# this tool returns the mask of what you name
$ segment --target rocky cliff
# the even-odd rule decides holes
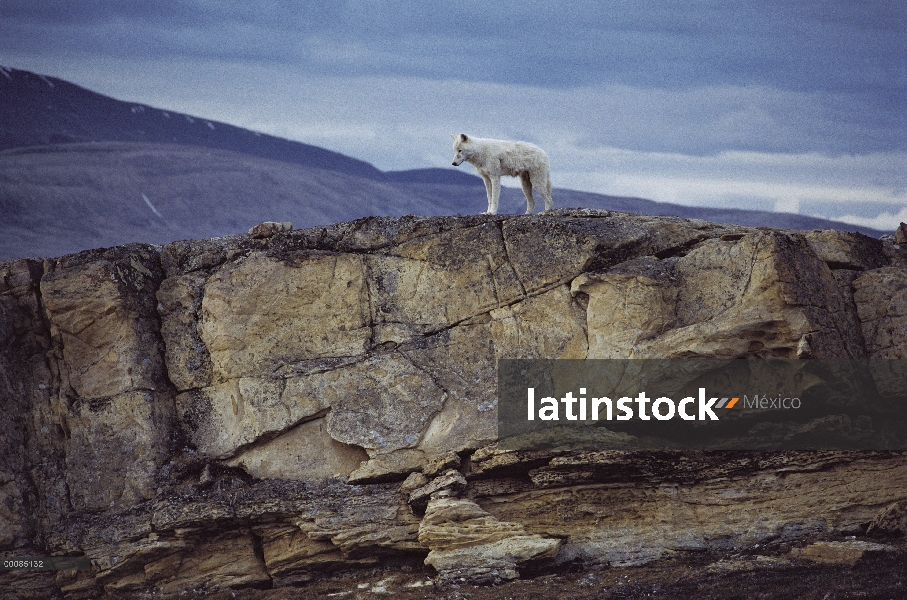
[[[585,211],[557,211],[553,215],[374,219],[256,238],[249,236],[92,250],[52,260],[0,262],[0,550],[4,556],[87,556],[92,571],[8,571],[0,575],[10,597],[137,598],[243,590],[251,598],[269,588],[313,585],[330,574],[391,566],[439,581],[500,582],[531,573],[639,565],[687,552],[718,557],[764,549],[781,561],[830,555],[812,542],[849,544],[842,536],[864,536],[870,523],[892,535],[903,531],[903,502],[907,502],[907,456],[897,452],[504,452],[496,449],[496,360],[500,358],[668,358],[672,357],[907,358],[907,245],[842,232],[753,229],[683,219]],[[870,545],[830,552],[858,559]]]

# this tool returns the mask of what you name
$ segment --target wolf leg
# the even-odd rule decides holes
[[[483,214],[496,214],[496,203],[493,197],[493,193],[494,185],[492,179],[488,174],[480,173],[485,185],[487,198],[488,206],[487,210]],[[495,212],[492,211],[493,204],[495,207]]]
[[[489,205],[487,214],[497,214],[500,191],[500,176],[491,176],[491,187],[489,199]]]
[[[533,186],[529,172],[521,172],[519,176],[521,183],[523,192],[527,200],[527,205],[526,214],[531,214],[534,212],[535,202],[533,194]]]
[[[551,189],[550,175],[547,173],[537,173],[533,178],[534,187],[538,190],[544,201],[544,212],[550,212],[553,208],[553,203]]]

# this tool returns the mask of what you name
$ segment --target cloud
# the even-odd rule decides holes
[[[527,3],[462,0],[456,4],[388,1],[308,2],[304,11],[291,3],[184,2],[172,0],[163,4],[102,0],[90,4],[53,1],[37,3],[14,0],[0,4],[0,53],[7,64],[63,78],[114,97],[214,119],[336,150],[368,161],[385,170],[450,165],[448,133],[463,131],[481,136],[526,139],[540,144],[551,154],[556,186],[669,201],[790,210],[844,205],[861,206],[848,214],[867,220],[892,203],[905,204],[907,158],[907,4],[899,2],[845,3],[767,1],[762,3],[687,3],[680,11],[667,3],[630,0],[606,4],[590,2]]]
[[[873,228],[884,231],[891,231],[897,229],[900,223],[907,222],[907,206],[895,214],[884,212],[873,218],[868,218],[851,215],[844,215],[836,219],[844,222]]]
[[[217,96],[236,113],[238,120],[296,139],[314,125],[323,129],[330,123],[355,123],[358,130],[367,127],[387,132],[399,127],[424,130],[427,136],[439,129],[464,129],[490,137],[528,137],[548,145],[561,143],[590,148],[604,146],[644,152],[670,152],[705,156],[728,150],[756,152],[854,154],[907,149],[907,132],[864,117],[861,98],[785,91],[757,86],[715,86],[677,90],[660,90],[619,85],[602,85],[560,90],[521,85],[399,77],[352,77],[299,75],[283,68],[251,67],[241,64],[220,68],[209,63],[197,65],[187,73],[175,74],[167,63],[162,78],[180,77],[187,87],[197,88],[195,106],[202,111]],[[273,105],[280,110],[260,110]],[[218,89],[222,78],[227,89]]]
[[[70,63],[64,73],[53,73],[114,96],[208,116],[317,144],[319,138],[301,138],[315,127],[325,130],[334,122],[342,129],[368,127],[379,130],[403,126],[426,129],[464,128],[493,137],[535,137],[537,141],[567,140],[581,147],[607,146],[634,150],[706,155],[728,150],[793,153],[865,153],[889,150],[907,150],[907,128],[899,129],[865,114],[862,95],[793,92],[757,86],[712,86],[671,91],[613,84],[561,89],[520,85],[406,77],[314,75],[300,73],[287,66],[207,59],[175,64],[168,60],[106,61],[102,70],[96,64]]]
[[[849,212],[870,219],[893,203],[907,205],[907,150],[878,150],[864,140],[887,133],[867,125],[839,125],[826,96],[765,88],[724,86],[670,91],[612,85],[562,90],[513,85],[405,78],[315,76],[290,73],[278,66],[261,67],[204,60],[175,69],[168,61],[148,61],[132,72],[115,63],[102,73],[85,67],[73,79],[95,78],[88,86],[117,97],[218,120],[322,146],[368,161],[384,170],[450,166],[449,133],[465,132],[487,137],[523,139],[540,144],[551,156],[555,186],[692,205],[730,206],[795,211],[803,205],[820,214],[830,205],[880,206],[877,213]],[[832,147],[837,152],[808,150]],[[750,150],[725,150],[742,146]]]
[[[866,92],[896,103],[907,84],[907,41],[902,31],[907,23],[907,5],[901,2],[831,3],[815,0],[792,3],[782,0],[753,3],[689,2],[681,6],[647,0],[627,0],[609,3],[576,1],[559,3],[469,0],[428,5],[420,1],[388,1],[306,2],[303,6],[284,2],[196,2],[172,0],[156,3],[104,0],[87,3],[10,0],[0,4],[0,50],[15,50],[25,43],[35,52],[51,53],[63,46],[70,52],[104,52],[110,57],[142,56],[150,52],[180,60],[217,56],[225,59],[281,62],[309,74],[355,76],[394,76],[491,82],[557,88],[610,84],[657,88],[757,85],[792,91]],[[110,44],[105,32],[117,32]],[[143,39],[157,42],[149,49]]]
[[[827,204],[857,204],[868,210],[868,205],[878,205],[880,211],[894,203],[907,204],[907,153],[829,156],[814,154],[794,154],[727,152],[705,157],[676,154],[637,152],[607,148],[576,152],[576,163],[584,168],[560,173],[561,180],[569,182],[565,187],[622,196],[634,196],[687,205],[733,207],[790,212],[799,212],[800,205],[809,204],[819,212]]]

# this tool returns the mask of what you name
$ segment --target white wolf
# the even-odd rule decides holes
[[[455,154],[452,165],[458,166],[465,161],[474,165],[485,184],[488,200],[488,208],[485,214],[497,214],[500,191],[500,179],[502,175],[519,177],[527,200],[526,214],[533,214],[535,203],[532,191],[534,187],[543,198],[546,212],[550,211],[553,207],[550,178],[549,159],[546,153],[538,147],[528,142],[490,139],[472,137],[462,134],[456,135],[451,134],[454,140],[453,147]]]

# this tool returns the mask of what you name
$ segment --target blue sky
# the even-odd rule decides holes
[[[907,215],[907,4],[902,1],[821,1],[685,2],[628,0],[620,2],[416,2],[14,1],[0,0],[0,64],[60,77],[114,97],[206,117],[330,148],[369,161],[385,171],[450,165],[450,133],[530,140],[551,154],[554,186],[689,204],[783,210],[845,219],[890,230]]]

